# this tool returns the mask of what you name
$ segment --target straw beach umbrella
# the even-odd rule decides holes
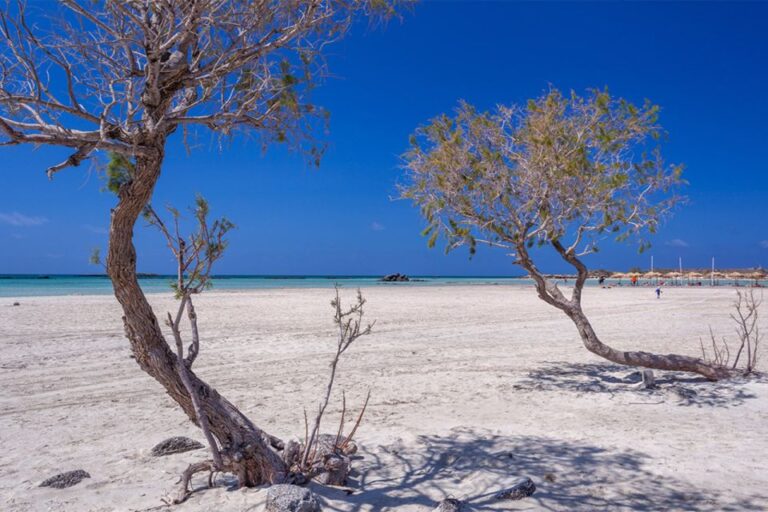
[[[658,280],[659,279],[657,278],[663,275],[658,272],[651,271],[644,274],[643,275],[644,278],[649,280],[649,281],[654,279]]]
[[[763,270],[759,269],[754,271],[750,274],[750,277],[755,280],[755,285],[757,285],[760,280],[764,280],[768,274]]]
[[[667,278],[672,279],[673,283],[677,284],[678,279],[683,275],[682,273],[674,271],[670,272],[664,273],[664,277]]]
[[[739,280],[749,278],[750,276],[741,272],[731,272],[726,275],[729,279],[733,280],[736,286],[739,286]]]
[[[687,274],[689,284],[690,284],[692,279],[700,279],[704,276],[700,273],[696,272],[689,272],[688,275]]]
[[[619,272],[615,272],[610,275],[610,279],[614,279],[617,280],[620,285],[621,281],[629,277],[629,275],[625,273]]]

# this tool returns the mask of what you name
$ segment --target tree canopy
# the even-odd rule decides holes
[[[65,167],[78,165],[100,149],[129,157],[148,156],[154,151],[149,142],[178,130],[198,126],[226,135],[240,129],[256,129],[263,143],[274,141],[298,142],[310,134],[313,120],[322,119],[322,111],[308,102],[305,94],[324,73],[322,48],[345,32],[356,13],[390,15],[393,11],[392,3],[381,0],[274,0],[259,2],[240,0],[62,0],[55,5],[8,1],[0,14],[0,144],[49,144],[71,148],[75,151],[64,161],[47,169],[49,176]],[[319,149],[312,144],[308,149],[314,161],[319,157]]]
[[[600,241],[610,235],[620,241],[635,235],[642,250],[648,244],[642,234],[655,231],[661,219],[681,198],[675,191],[682,183],[682,166],[666,164],[661,155],[662,130],[657,121],[659,108],[647,101],[641,107],[612,96],[606,91],[591,91],[585,96],[552,90],[524,106],[497,106],[493,112],[480,112],[468,103],[460,102],[454,116],[442,115],[417,130],[411,139],[411,149],[405,155],[407,182],[402,188],[402,194],[419,205],[428,223],[426,231],[432,246],[441,233],[447,236],[449,249],[467,243],[473,253],[477,242],[523,248],[554,243],[571,255],[578,256],[597,252]]]

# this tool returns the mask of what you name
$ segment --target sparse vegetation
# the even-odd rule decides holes
[[[758,325],[759,313],[763,298],[761,293],[757,298],[753,288],[745,291],[736,290],[737,298],[734,304],[734,312],[730,316],[736,325],[735,329],[737,336],[736,345],[732,348],[724,335],[719,341],[710,326],[708,348],[701,339],[702,358],[714,365],[732,371],[740,371],[747,375],[755,373],[762,336]]]

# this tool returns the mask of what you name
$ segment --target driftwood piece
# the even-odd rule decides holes
[[[526,476],[518,480],[510,487],[495,494],[494,498],[497,500],[518,500],[533,495],[536,490],[536,486],[532,480]]]
[[[58,474],[43,481],[39,486],[42,487],[50,487],[60,489],[67,488],[75,485],[87,478],[91,478],[90,474],[83,470],[79,469],[59,474]]]
[[[350,453],[340,448],[337,444],[337,438],[335,435],[324,434],[317,436],[315,448],[312,459],[315,461],[312,469],[313,480],[324,485],[342,486],[346,485],[348,476],[351,470],[351,461],[349,457]]]

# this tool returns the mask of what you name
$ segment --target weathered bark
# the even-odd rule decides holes
[[[728,369],[712,365],[698,358],[674,354],[663,355],[640,351],[619,351],[607,345],[600,341],[582,310],[579,304],[564,311],[576,326],[585,347],[591,352],[615,363],[632,366],[662,370],[694,372],[714,381],[729,377]]]
[[[118,205],[112,210],[107,264],[107,272],[112,281],[115,295],[122,308],[125,331],[138,365],[162,385],[173,400],[177,402],[192,421],[197,423],[194,406],[180,375],[177,358],[170,348],[162,332],[157,318],[139,285],[136,270],[136,252],[133,243],[133,232],[136,221],[151,197],[162,167],[164,140],[153,144],[156,155],[148,157],[137,156],[133,180],[120,188]],[[209,422],[211,431],[220,443],[224,470],[236,473],[241,486],[281,483],[287,480],[288,471],[285,463],[272,447],[281,443],[258,428],[232,404],[188,369],[187,375],[201,400],[201,407]]]
[[[726,368],[710,364],[700,358],[671,354],[662,355],[640,351],[619,351],[605,344],[599,339],[583,311],[581,304],[582,290],[588,276],[588,270],[581,260],[564,248],[556,239],[552,245],[562,258],[577,270],[577,275],[572,296],[568,300],[555,284],[545,278],[532,261],[524,244],[517,244],[518,256],[518,263],[528,271],[534,281],[539,297],[546,302],[563,311],[574,323],[587,350],[612,362],[624,365],[662,370],[691,372],[699,374],[714,381],[729,377],[730,373]]]

